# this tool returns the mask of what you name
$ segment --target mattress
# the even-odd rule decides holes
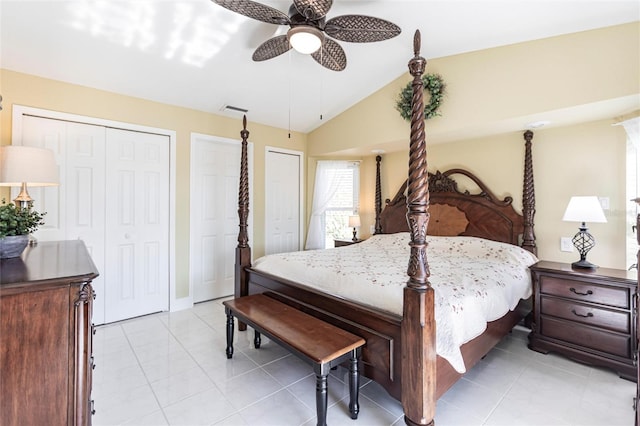
[[[527,299],[532,293],[531,278],[528,267],[538,260],[533,254],[517,246],[473,237],[443,237],[427,236],[427,255],[430,273],[429,280],[435,292],[436,352],[462,374],[466,371],[459,347],[481,334],[486,328],[487,322],[496,320],[515,308],[521,299]],[[376,235],[358,244],[333,249],[304,251],[269,255],[256,260],[253,265],[254,269],[287,279],[332,295],[402,317],[403,303],[403,289],[408,280],[407,269],[410,252],[410,233]]]

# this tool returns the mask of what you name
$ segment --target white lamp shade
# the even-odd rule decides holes
[[[597,196],[573,196],[570,200],[563,217],[562,221],[565,221],[599,223],[606,223],[607,221],[600,203]]]
[[[53,151],[47,149],[25,146],[10,145],[0,147],[0,186],[21,186],[23,182],[30,186],[45,186],[58,185],[58,171]]]
[[[291,28],[288,32],[287,35],[288,40],[292,48],[303,54],[310,54],[315,52],[322,46],[323,36],[319,30],[310,26],[304,25]]]
[[[359,215],[353,215],[349,216],[348,226],[351,227],[359,227],[361,226],[360,219]]]

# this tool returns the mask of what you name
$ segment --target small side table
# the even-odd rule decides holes
[[[341,247],[359,243],[365,240],[361,239],[353,240],[351,239],[334,239],[334,247]]]
[[[595,270],[573,270],[569,264],[541,261],[531,266],[534,289],[534,319],[529,340],[529,348],[544,353],[551,351],[556,352],[585,363],[607,367],[617,372],[619,376],[631,380],[637,380],[635,361],[636,345],[636,311],[635,296],[637,285],[636,273],[627,271],[600,267]]]

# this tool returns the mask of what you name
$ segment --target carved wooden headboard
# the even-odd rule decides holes
[[[489,190],[483,182],[470,172],[462,169],[452,169],[444,172],[429,173],[430,217],[427,231],[428,235],[447,236],[472,236],[519,245],[524,227],[524,217],[515,211],[512,205],[512,196],[500,200]],[[381,212],[379,218],[379,228],[376,233],[386,233],[409,232],[406,216],[407,211],[405,191],[407,183],[405,182],[392,200],[386,200],[386,206]],[[453,175],[462,175],[473,181],[480,188],[478,193],[472,194],[468,191],[461,192],[458,188],[458,183],[454,180]]]

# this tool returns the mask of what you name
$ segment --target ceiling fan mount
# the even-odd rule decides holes
[[[293,2],[290,7],[288,12],[289,16],[289,22],[283,25],[309,25],[314,26],[319,28],[321,27],[323,28],[326,21],[325,16],[314,18],[314,14],[312,10],[308,8],[303,11],[299,11],[296,6]]]
[[[334,0],[294,0],[287,14],[269,6],[250,0],[211,0],[216,4],[237,13],[260,21],[278,25],[288,25],[290,28],[286,35],[279,35],[267,40],[256,49],[251,58],[255,61],[262,61],[276,57],[294,48],[302,53],[309,54],[324,67],[336,71],[340,71],[346,68],[347,60],[343,49],[334,39],[342,41],[359,43],[374,42],[390,39],[400,34],[401,30],[397,25],[383,19],[362,15],[342,15],[326,20],[326,16]]]

